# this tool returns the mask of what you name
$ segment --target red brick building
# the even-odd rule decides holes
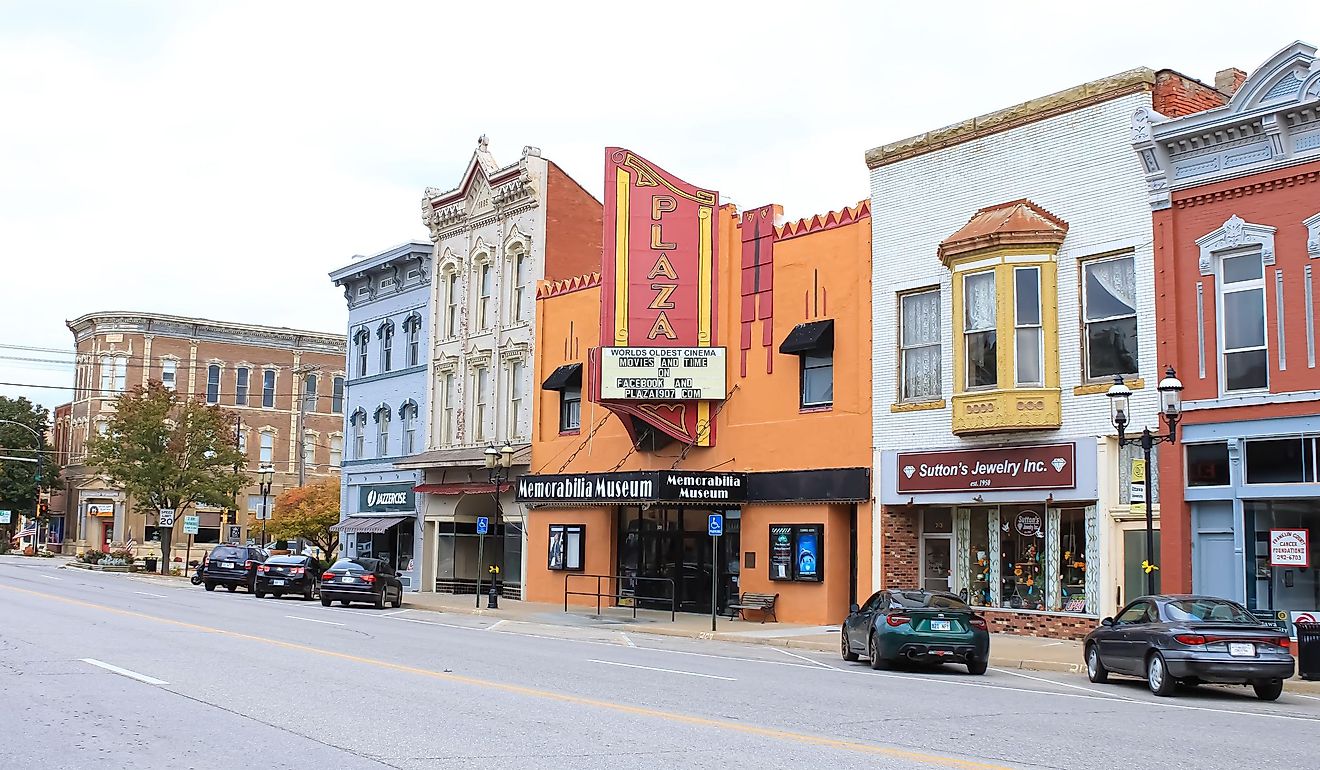
[[[1315,537],[1320,531],[1320,372],[1317,368],[1320,248],[1320,65],[1314,47],[1297,41],[1273,56],[1249,77],[1228,70],[1219,86],[1236,90],[1228,105],[1177,119],[1138,110],[1130,130],[1147,181],[1154,224],[1159,363],[1173,365],[1185,387],[1178,445],[1160,455],[1162,590],[1203,592],[1237,599],[1253,609],[1280,612],[1315,611],[1320,605]],[[1152,425],[1154,414],[1133,416]]]

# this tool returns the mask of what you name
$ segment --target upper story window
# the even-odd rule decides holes
[[[315,412],[317,403],[317,378],[315,374],[306,374],[303,380],[302,409],[307,412]]]
[[[375,417],[378,427],[376,451],[376,457],[384,457],[388,455],[389,451],[389,430],[391,418],[391,411],[388,406],[382,405],[376,410]]]
[[[270,465],[273,461],[273,451],[275,435],[273,431],[267,431],[263,430],[260,434],[259,462],[263,465]]]
[[[364,410],[358,408],[350,418],[350,428],[352,444],[352,457],[356,459],[362,459],[365,454],[364,439],[366,419],[366,415]]]
[[[900,375],[901,379],[900,400],[908,402],[928,401],[940,398],[942,391],[942,351],[940,338],[942,326],[939,288],[934,288],[901,295],[899,299],[900,309]]]
[[[344,392],[345,380],[343,376],[334,376],[332,383],[332,387],[331,410],[333,414],[342,414],[344,405]]]
[[[521,435],[520,428],[520,417],[522,409],[524,365],[520,362],[514,361],[509,367],[509,384],[510,408],[507,420],[507,438],[511,440]]]
[[[1084,375],[1087,380],[1104,381],[1116,375],[1134,375],[1138,373],[1138,345],[1134,256],[1129,255],[1112,258],[1096,259],[1081,263],[1084,336]]]
[[[237,448],[240,454],[246,455],[247,451],[247,431],[244,430],[239,432],[236,438]]]
[[[998,384],[997,339],[997,305],[995,275],[993,270],[970,274],[963,277],[963,333],[966,349],[966,389],[993,388]]]
[[[1254,439],[1245,442],[1245,482],[1251,484],[1316,483],[1320,478],[1320,437],[1312,436],[1293,437],[1282,438]]]
[[[120,355],[115,358],[114,381],[114,388],[116,392],[123,392],[126,387],[126,377],[128,358],[124,355]]]
[[[455,376],[452,372],[448,372],[443,375],[440,392],[442,401],[441,444],[446,445],[452,444],[454,440],[455,416],[456,411],[455,396]]]
[[[1043,350],[1040,267],[1014,267],[1015,357],[1016,368],[1015,381],[1016,386],[1043,386],[1043,372],[1042,368]]]
[[[805,408],[830,406],[833,402],[833,351],[822,354],[809,354],[802,356],[801,369],[800,406]]]
[[[177,361],[170,359],[164,359],[161,365],[161,382],[164,387],[171,390],[175,390],[177,385]]]
[[[799,324],[794,327],[778,348],[781,353],[799,356],[800,379],[799,408],[819,409],[830,407],[833,402],[833,368],[834,322],[831,318]]]
[[[402,423],[402,452],[407,455],[413,454],[416,450],[416,436],[418,409],[417,403],[409,402],[404,404],[400,411]]]
[[[98,396],[103,397],[112,390],[114,373],[114,362],[112,358],[108,356],[101,356],[99,361],[100,369],[100,380]]]
[[[473,441],[483,441],[487,435],[485,426],[489,396],[490,384],[489,367],[482,366],[474,369],[473,375],[474,389],[474,408]]]
[[[342,465],[343,455],[343,437],[338,435],[331,435],[329,442],[329,465],[333,468],[338,468]]]
[[[357,377],[363,377],[367,375],[368,347],[370,335],[367,329],[364,327],[358,330],[354,336],[354,341],[356,350],[357,364]]]
[[[205,395],[207,404],[218,404],[221,375],[221,367],[217,364],[210,364],[207,369],[207,378]]]
[[[444,332],[447,338],[457,336],[458,306],[457,283],[457,273],[448,271],[445,276],[445,299]]]
[[[566,386],[560,392],[559,432],[579,430],[581,422],[581,409],[582,391],[580,383]]]
[[[477,315],[479,323],[479,328],[484,329],[490,327],[490,305],[493,283],[493,269],[491,263],[483,263],[479,268]]]
[[[248,367],[240,367],[236,369],[235,392],[235,405],[240,406],[248,406],[248,398],[250,371]]]
[[[1224,388],[1225,392],[1268,389],[1268,353],[1266,336],[1264,270],[1261,253],[1257,252],[1223,257],[1220,262],[1219,282],[1220,296],[1218,317]]]
[[[273,408],[275,403],[276,371],[272,369],[267,369],[263,371],[262,395],[262,408]]]
[[[529,257],[523,253],[518,253],[514,259],[514,284],[511,315],[514,322],[523,322],[525,311],[524,307],[526,295],[529,271],[528,266]]]
[[[305,431],[302,446],[302,461],[304,466],[310,466],[315,465],[316,434],[310,431]]]
[[[392,369],[392,348],[394,332],[394,325],[392,321],[387,321],[378,328],[377,334],[381,341],[380,361],[381,367],[381,372],[390,372]]]
[[[417,314],[412,314],[405,321],[403,325],[406,336],[406,366],[411,368],[420,364],[420,339],[421,317]]]

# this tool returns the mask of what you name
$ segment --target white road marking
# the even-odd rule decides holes
[[[815,660],[779,647],[771,647],[770,649],[783,654],[812,664],[830,670],[841,670],[834,666]]]
[[[386,613],[382,613],[381,616],[393,616],[413,611],[410,609],[402,609]]]
[[[168,682],[112,665],[95,659],[87,658],[82,658],[82,662],[98,667],[103,669],[147,684],[160,686],[169,684]]]
[[[1299,697],[1308,699],[1312,700],[1316,700],[1320,701],[1320,697],[1312,696],[1299,693],[1289,692],[1289,694],[1298,696]]]
[[[485,628],[485,630],[489,631],[493,630],[502,625],[508,622],[507,619],[503,619],[496,622]]]
[[[294,619],[323,624],[339,626],[344,626],[345,624],[341,623],[316,619],[309,618],[298,616],[286,615],[285,618]]]
[[[1030,675],[1005,669],[993,668],[994,671],[1019,677],[1035,681],[1066,687],[1090,693],[1100,696],[1132,701],[1136,701],[1136,699],[1114,692],[1114,693],[1107,692],[1092,688],[1072,684]]]
[[[637,646],[628,636],[625,632],[619,632],[621,638],[626,645],[631,648],[636,648]]]
[[[727,681],[738,681],[734,678],[726,677],[700,673],[646,666],[617,662],[594,659],[588,659],[588,662],[609,665],[667,673]]]
[[[42,574],[39,575],[46,579],[60,581],[64,578]]]
[[[168,598],[167,596],[159,594],[139,591],[135,591],[134,593],[140,595],[158,598]]]

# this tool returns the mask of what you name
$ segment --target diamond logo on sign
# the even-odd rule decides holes
[[[916,470],[914,466],[910,465],[906,465],[903,469],[905,476],[910,479],[914,474]]]
[[[1061,457],[1057,457],[1052,460],[1051,464],[1054,468],[1056,472],[1061,472],[1067,464],[1067,461]]]

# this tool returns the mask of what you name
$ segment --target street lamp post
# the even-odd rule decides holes
[[[12,420],[0,419],[0,424],[6,424],[18,426],[33,434],[37,441],[35,453],[37,466],[35,480],[34,499],[34,518],[33,549],[34,555],[39,549],[40,521],[41,509],[41,484],[43,476],[43,456],[44,438],[40,433],[26,424]]]
[[[266,540],[266,522],[269,517],[268,504],[268,498],[272,483],[274,472],[274,467],[268,464],[260,466],[258,474],[259,476],[259,487],[262,498],[262,513],[261,544],[264,548]]]
[[[1168,429],[1167,434],[1154,435],[1149,428],[1144,426],[1140,436],[1126,437],[1126,429],[1130,421],[1130,399],[1132,392],[1120,376],[1116,375],[1113,384],[1107,391],[1111,409],[1111,422],[1117,430],[1119,447],[1138,443],[1142,447],[1145,466],[1143,481],[1146,523],[1146,557],[1143,567],[1146,577],[1146,594],[1152,596],[1155,592],[1155,565],[1153,515],[1153,503],[1150,490],[1152,448],[1159,443],[1176,443],[1176,427],[1181,415],[1181,392],[1184,386],[1176,377],[1174,369],[1166,366],[1165,376],[1157,385],[1160,401],[1160,413]]]
[[[493,446],[488,446],[484,452],[485,464],[492,489],[497,523],[502,520],[502,510],[500,497],[502,484],[507,480],[509,470],[512,465],[514,449],[507,443],[498,450]],[[492,577],[488,599],[488,608],[498,608],[498,572]],[[480,570],[483,565],[479,564],[478,573],[478,581],[480,581]]]

